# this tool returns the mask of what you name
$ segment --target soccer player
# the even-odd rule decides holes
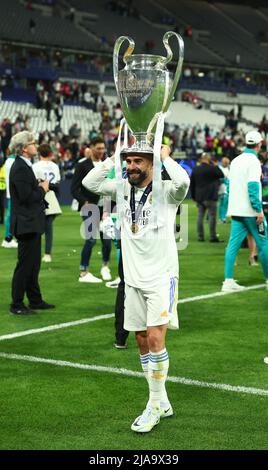
[[[141,365],[149,386],[149,400],[143,413],[132,423],[131,430],[142,433],[149,432],[161,419],[173,415],[173,410],[166,393],[165,384],[169,366],[169,357],[165,345],[165,339],[167,328],[178,328],[177,307],[178,257],[174,231],[177,208],[185,197],[189,187],[189,178],[185,170],[170,157],[170,147],[163,145],[161,151],[161,160],[171,180],[160,181],[164,207],[158,214],[157,224],[153,216],[152,203],[153,158],[150,154],[134,154],[125,156],[127,175],[127,179],[123,181],[124,203],[121,230],[122,253],[125,281],[125,311],[124,328],[129,331],[135,331],[137,343],[139,348]],[[115,200],[116,196],[116,181],[105,178],[114,164],[113,156],[89,172],[81,183],[90,191],[109,196]]]
[[[258,158],[258,153],[261,147],[262,137],[260,133],[256,131],[249,131],[245,137],[246,147],[242,153],[231,162],[229,177],[229,194],[228,213],[231,217],[231,225],[230,236],[225,255],[225,278],[222,288],[223,293],[245,289],[233,279],[235,260],[242,243],[248,233],[251,233],[256,243],[260,259],[266,280],[266,286],[268,290],[268,249],[267,224],[263,214],[261,192],[261,164]]]
[[[56,197],[55,193],[58,193],[60,180],[61,179],[58,165],[51,160],[52,156],[52,150],[49,144],[41,144],[38,149],[39,157],[39,161],[33,164],[32,168],[37,180],[42,181],[49,181],[49,190],[44,199],[48,202],[48,206],[45,211],[46,216],[45,223],[45,252],[42,261],[47,263],[53,261],[51,256],[53,237],[53,222],[56,216],[60,214],[61,210]]]

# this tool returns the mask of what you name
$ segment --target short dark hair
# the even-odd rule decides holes
[[[255,147],[259,144],[254,143],[256,144],[246,144],[246,147],[250,149],[252,149],[257,148]]]
[[[218,157],[216,155],[212,154],[210,158],[212,162],[213,161],[218,162]]]
[[[46,144],[41,144],[38,149],[38,153],[43,157],[45,158],[49,157],[52,152],[52,150],[50,146],[51,145],[44,143]]]
[[[96,146],[94,145],[101,144],[105,144],[105,142],[103,138],[101,137],[95,137],[91,140],[90,145]]]

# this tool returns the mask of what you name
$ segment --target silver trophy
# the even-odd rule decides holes
[[[167,53],[167,57],[158,55],[140,54],[132,54],[136,43],[130,37],[124,36],[120,36],[115,43],[113,57],[113,68],[115,85],[124,116],[130,130],[134,137],[134,144],[129,148],[123,149],[122,153],[128,154],[139,153],[153,153],[153,143],[157,120],[159,113],[166,112],[175,93],[180,76],[184,57],[184,42],[180,35],[171,31],[165,33],[163,37],[163,42]],[[169,38],[174,35],[177,38],[179,46],[179,58],[174,76],[168,70],[166,66],[173,59],[173,54],[169,44]],[[118,64],[120,47],[124,41],[128,41],[129,45],[123,57],[125,67],[120,70]]]

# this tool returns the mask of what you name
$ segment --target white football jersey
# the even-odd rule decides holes
[[[51,183],[55,184],[59,182],[61,178],[59,169],[58,165],[51,161],[52,160],[44,161],[46,160],[41,160],[33,164],[32,168],[37,179],[44,180],[48,180],[50,184]]]
[[[189,178],[186,171],[177,163],[170,158],[165,158],[164,165],[171,179],[162,181],[162,187],[164,204],[159,215],[157,227],[152,219],[152,198],[150,193],[143,207],[137,222],[137,230],[134,234],[131,229],[132,221],[130,203],[130,196],[131,186],[127,180],[123,180],[124,188],[124,214],[121,229],[122,254],[125,280],[127,285],[139,288],[153,287],[172,277],[178,277],[179,272],[178,261],[178,255],[175,237],[175,225],[177,209],[187,193],[189,185]],[[113,162],[108,158],[105,162],[90,171],[87,176],[83,179],[82,183],[87,189],[96,193],[108,196],[115,200],[116,196],[116,181],[105,177],[113,166]],[[135,203],[136,209],[145,188],[135,188]]]

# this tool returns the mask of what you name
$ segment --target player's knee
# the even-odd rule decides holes
[[[156,352],[164,348],[164,338],[162,332],[156,329],[152,329],[148,334],[148,343],[150,351]]]
[[[136,341],[139,347],[140,346],[147,345],[147,332],[145,331],[138,331],[140,332],[136,332]]]

